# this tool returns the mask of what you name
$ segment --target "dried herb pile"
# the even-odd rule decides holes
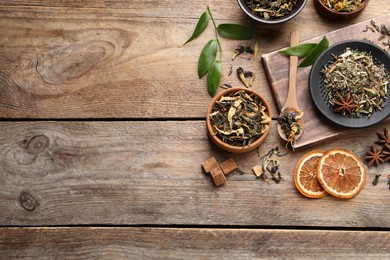
[[[321,0],[323,4],[333,11],[340,12],[352,12],[358,9],[362,4],[364,0]]]
[[[267,20],[283,17],[289,14],[293,9],[296,6],[297,0],[246,0],[246,4],[253,14],[254,14],[258,16]]]
[[[271,119],[268,115],[266,110],[258,96],[246,92],[242,90],[236,92],[232,92],[228,95],[222,97],[214,106],[210,115],[211,124],[217,136],[225,143],[235,146],[245,146],[250,144],[263,135],[270,125]]]
[[[374,112],[383,108],[388,97],[388,84],[390,80],[389,73],[384,69],[384,64],[376,65],[373,60],[373,58],[369,53],[361,52],[347,48],[344,53],[334,58],[333,62],[323,68],[322,73],[324,78],[325,88],[325,92],[330,103],[333,107],[335,112],[339,113],[344,116],[354,117],[371,116]]]

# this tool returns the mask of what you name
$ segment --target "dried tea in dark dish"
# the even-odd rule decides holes
[[[263,135],[270,126],[271,119],[268,115],[268,112],[257,95],[249,94],[243,90],[240,90],[236,92],[231,92],[226,95],[221,97],[220,100],[216,101],[214,106],[210,115],[211,126],[219,139],[228,144],[235,146],[245,146],[250,144]]]
[[[388,85],[390,80],[390,76],[384,67],[384,64],[375,64],[372,56],[368,53],[347,48],[341,55],[335,56],[332,62],[324,67],[321,72],[324,80],[325,86],[324,92],[329,103],[332,105],[335,112],[347,117],[361,118],[362,116],[366,116],[370,117],[374,112],[384,108],[388,97]]]
[[[257,15],[258,16],[267,20],[272,19],[283,17],[289,14],[297,4],[297,0],[246,0],[246,4],[253,14]]]

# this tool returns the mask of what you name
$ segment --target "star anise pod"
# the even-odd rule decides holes
[[[338,99],[333,101],[334,105],[334,110],[339,113],[343,115],[348,114],[348,115],[352,113],[352,110],[357,108],[358,106],[354,101],[351,97],[350,93],[347,93],[345,97],[345,99],[342,95],[338,94]]]
[[[378,144],[385,145],[387,144],[390,145],[390,135],[387,129],[385,127],[383,134],[377,132],[377,134],[379,139],[376,143]],[[390,152],[390,149],[389,150]]]
[[[390,159],[390,144],[387,144],[386,142],[385,147],[382,151],[382,153],[384,156],[384,161],[389,161]]]
[[[389,161],[390,159],[390,151],[388,150],[383,150],[382,152],[383,156],[383,160],[385,161]]]
[[[366,160],[369,161],[368,164],[369,168],[370,167],[375,164],[375,166],[379,166],[381,162],[382,164],[384,161],[383,156],[384,158],[383,149],[381,149],[377,150],[375,146],[373,145],[372,144],[371,149],[367,154],[366,156]]]

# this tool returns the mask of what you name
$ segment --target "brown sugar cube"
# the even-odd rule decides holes
[[[220,167],[225,175],[227,175],[237,169],[237,166],[233,158],[231,158],[227,160],[220,164]]]
[[[203,162],[202,165],[203,168],[206,173],[210,173],[212,169],[217,168],[219,168],[217,160],[216,161],[215,157],[210,157],[210,158]]]
[[[213,180],[216,186],[218,187],[225,183],[227,181],[225,176],[221,169],[218,167],[216,167],[210,171]]]

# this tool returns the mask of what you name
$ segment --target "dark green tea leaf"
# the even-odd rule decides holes
[[[286,55],[302,57],[305,57],[318,45],[314,43],[303,43],[305,44],[300,44],[298,45],[279,52]]]
[[[228,38],[240,40],[247,40],[252,39],[259,35],[259,32],[253,29],[237,24],[220,24],[217,28],[218,33],[222,36]]]
[[[327,38],[325,36],[316,46],[306,57],[298,66],[299,67],[306,67],[314,64],[314,63],[321,54],[322,53],[329,47],[329,42]]]
[[[222,74],[222,65],[220,61],[218,60],[216,60],[211,66],[208,72],[207,82],[209,94],[213,97],[215,95],[216,91],[218,88]]]
[[[195,39],[204,31],[208,24],[210,17],[208,12],[204,12],[200,17],[194,31],[192,35],[184,44],[184,45],[190,42]]]
[[[212,65],[216,58],[217,48],[218,48],[218,44],[216,39],[212,39],[205,45],[199,57],[198,66],[198,74],[199,78],[202,78],[208,71],[211,65]]]

